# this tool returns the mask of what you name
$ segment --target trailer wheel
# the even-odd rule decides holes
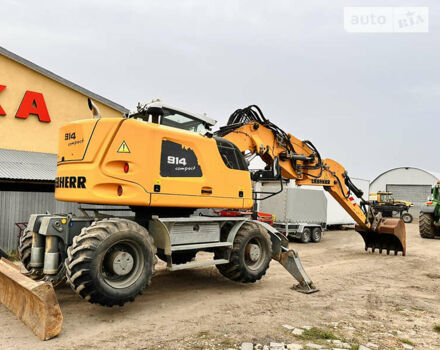
[[[143,289],[151,283],[151,279],[156,261],[156,249],[153,239],[145,228],[130,220],[115,218],[111,218],[92,223],[89,227],[83,228],[81,233],[73,239],[73,244],[68,249],[68,256],[66,260],[66,274],[69,282],[74,291],[89,302],[106,306],[121,305],[128,301],[133,301],[137,295],[142,293]]]
[[[322,236],[322,232],[321,228],[317,227],[315,227],[312,231],[312,233],[311,238],[312,242],[316,243],[321,241]]]
[[[19,257],[26,270],[30,271],[31,250],[32,246],[32,232],[27,229],[26,228],[22,235],[19,242],[18,249]]]
[[[226,264],[217,265],[217,268],[222,275],[234,281],[245,283],[253,283],[262,278],[265,274],[270,264],[272,252],[272,243],[269,234],[263,229],[254,224],[244,224],[236,234],[230,256],[230,262]],[[222,258],[223,251],[220,250],[215,252],[215,258]]]
[[[411,223],[413,220],[413,216],[409,213],[407,212],[402,214],[402,220],[406,223]]]
[[[421,212],[419,218],[419,232],[421,237],[424,238],[431,238],[429,239],[435,238],[436,231],[436,227],[434,225],[434,218],[432,214],[426,213]]]
[[[304,229],[300,236],[300,241],[303,243],[307,243],[311,241],[312,237],[312,233],[310,229],[308,228],[304,228]]]

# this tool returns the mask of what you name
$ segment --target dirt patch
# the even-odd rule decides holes
[[[245,285],[234,283],[222,277],[214,267],[174,272],[167,272],[161,263],[151,285],[135,302],[122,307],[106,308],[86,303],[67,287],[56,291],[64,317],[63,331],[57,338],[42,343],[3,306],[0,306],[0,336],[2,349],[104,349],[217,349],[238,348],[242,342],[266,344],[270,342],[301,343],[306,344],[307,340],[293,334],[281,325],[288,324],[297,327],[307,325],[351,344],[375,343],[382,349],[402,349],[406,340],[419,349],[438,349],[440,335],[434,326],[440,325],[440,285],[438,269],[440,265],[440,241],[419,238],[417,225],[410,223],[407,227],[407,257],[372,254],[364,251],[362,238],[352,230],[326,232],[320,244],[306,244],[292,243],[291,246],[299,251],[304,267],[321,291],[315,294],[305,295],[290,290],[295,280],[274,260],[265,277],[255,284]],[[316,341],[328,346],[328,339],[317,337]]]

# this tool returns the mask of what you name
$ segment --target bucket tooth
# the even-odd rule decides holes
[[[17,266],[3,258],[0,261],[0,301],[12,312],[42,340],[47,340],[56,336],[61,332],[63,317],[52,284],[45,282],[32,280],[21,273]]]
[[[372,229],[366,229],[356,224],[356,231],[363,237],[365,244],[365,248],[367,252],[370,247],[373,253],[378,249],[380,254],[381,254],[383,250],[386,250],[388,256],[392,250],[394,251],[394,255],[398,255],[398,252],[402,252],[402,255],[406,255],[406,234],[405,225],[402,219],[390,218],[384,218],[379,221],[374,230]]]

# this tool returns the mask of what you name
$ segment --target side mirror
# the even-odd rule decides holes
[[[274,179],[278,179],[277,180],[281,178],[281,169],[280,162],[278,157],[275,157],[273,160],[272,171],[273,169],[273,175]]]

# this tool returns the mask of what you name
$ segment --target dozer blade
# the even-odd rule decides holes
[[[356,230],[363,237],[365,244],[365,248],[366,252],[371,247],[373,254],[377,249],[381,254],[384,250],[388,255],[393,251],[396,256],[400,251],[404,257],[406,254],[406,232],[405,225],[402,219],[392,218],[382,218],[375,227],[367,230],[357,225],[356,226]]]
[[[61,332],[63,317],[53,287],[49,282],[35,281],[22,274],[17,266],[2,257],[0,264],[0,301],[11,311],[42,340],[47,340],[56,336]]]

